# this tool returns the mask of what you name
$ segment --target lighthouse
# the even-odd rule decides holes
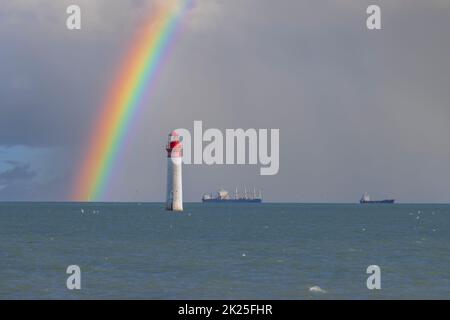
[[[183,211],[182,186],[182,169],[183,147],[181,142],[181,138],[174,130],[168,137],[168,143],[166,147],[167,155],[167,182],[166,209],[172,211]]]

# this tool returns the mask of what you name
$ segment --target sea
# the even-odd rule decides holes
[[[162,203],[0,203],[0,299],[289,299],[450,299],[450,205],[428,204],[363,205],[355,204],[213,204],[187,203],[183,213],[166,212]],[[71,290],[67,288],[68,266],[79,266],[81,289]],[[375,275],[367,271],[369,266],[377,266],[379,270],[380,289],[367,285],[368,278]]]

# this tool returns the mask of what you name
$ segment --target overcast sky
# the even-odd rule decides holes
[[[450,202],[450,4],[449,0],[369,1],[340,0],[320,1],[282,0],[197,0],[183,21],[182,31],[154,89],[153,96],[133,125],[104,200],[121,201],[164,201],[166,164],[164,146],[169,132],[178,126],[192,130],[194,120],[202,120],[205,128],[280,128],[280,172],[274,176],[260,176],[258,166],[184,166],[184,191],[186,201],[198,201],[203,193],[223,187],[233,190],[235,186],[263,188],[266,201],[325,202],[356,202],[366,190],[375,198],[394,197],[402,202]],[[151,14],[151,0],[2,0],[0,8],[0,200],[68,200],[95,117],[140,21]],[[73,32],[66,30],[66,6],[77,3],[82,8],[82,30]],[[366,9],[369,4],[380,4],[382,11],[382,31],[369,31],[366,27]]]

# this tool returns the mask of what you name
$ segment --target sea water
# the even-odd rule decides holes
[[[1,203],[0,208],[0,299],[310,299],[450,299],[450,205],[264,204],[186,204],[184,213],[165,212],[163,203]],[[81,268],[81,290],[68,290],[66,268],[75,264]],[[381,289],[369,290],[366,283],[369,276],[366,272],[369,265],[378,265],[381,271]]]

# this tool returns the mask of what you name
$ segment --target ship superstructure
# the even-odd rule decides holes
[[[262,203],[262,193],[259,189],[258,195],[255,188],[253,189],[253,193],[248,194],[247,190],[245,187],[243,195],[240,195],[237,188],[236,188],[233,196],[231,196],[229,192],[222,188],[217,191],[215,196],[211,193],[204,194],[202,198],[202,202],[207,203]]]

